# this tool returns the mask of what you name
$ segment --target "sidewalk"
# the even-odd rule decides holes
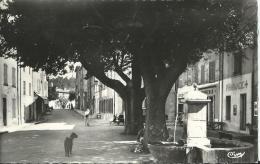
[[[1,127],[0,132],[0,134],[13,132],[18,131],[24,128],[34,125],[36,123],[23,123],[25,124],[15,126]]]
[[[0,134],[13,132],[18,131],[22,129],[27,128],[34,125],[45,122],[48,120],[46,119],[42,119],[44,120],[40,120],[36,122],[28,123],[24,123],[21,125],[6,126],[0,127]]]

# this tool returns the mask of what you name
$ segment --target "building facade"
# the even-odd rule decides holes
[[[39,71],[35,72],[29,67],[24,67],[20,68],[17,63],[15,59],[9,58],[5,58],[1,57],[0,60],[0,95],[0,127],[2,126],[4,127],[15,126],[23,124],[27,122],[35,121],[39,120],[41,116],[47,108],[48,84],[46,75],[44,71]],[[39,81],[38,83],[35,81]]]
[[[102,114],[106,118],[112,118],[114,114],[115,115],[124,114],[123,109],[123,103],[121,97],[112,89],[108,87],[96,79],[95,92],[95,111]],[[122,81],[118,75],[114,72],[112,71],[108,71],[106,74],[109,78],[114,79],[120,80]]]
[[[187,69],[187,71],[182,74],[179,79],[179,87],[181,88],[186,85],[190,85],[194,83],[198,83],[198,89],[206,94],[211,101],[208,105],[207,112],[207,122],[224,122],[224,130],[248,134],[250,131],[250,127],[257,128],[257,64],[257,51],[253,49],[248,48],[239,53],[227,53],[219,54],[213,51],[210,51],[204,54],[204,58],[194,65]],[[180,100],[178,104],[181,104]]]
[[[0,57],[0,127],[18,125],[20,120],[19,119],[20,112],[17,109],[18,100],[17,93],[18,86],[17,79],[17,62],[14,60],[16,59]]]

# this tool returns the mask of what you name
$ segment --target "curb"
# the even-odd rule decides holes
[[[43,119],[45,120],[38,121],[34,123],[35,125],[38,124],[43,123],[48,121],[48,119]]]
[[[0,136],[1,134],[10,133],[8,131],[0,131]]]

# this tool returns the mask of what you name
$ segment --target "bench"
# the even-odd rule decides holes
[[[226,124],[223,122],[218,122],[210,121],[212,122],[208,122],[207,125],[209,129],[214,130],[223,130],[223,126]]]

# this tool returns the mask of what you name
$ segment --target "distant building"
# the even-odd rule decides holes
[[[56,89],[57,94],[58,92],[58,96],[59,98],[63,97],[67,99],[69,98],[69,95],[71,90],[66,89],[65,87],[65,89],[57,88]]]
[[[108,87],[99,81],[98,80],[97,85],[95,85],[95,105],[96,109],[95,111],[104,115],[104,117],[109,118],[113,117],[113,115],[125,114],[123,112],[123,107],[122,109],[123,103],[121,97],[112,89]],[[112,71],[108,71],[106,74],[109,78],[114,79],[120,80],[120,78],[116,73]]]
[[[76,70],[76,108],[80,109],[81,110],[85,110],[87,107],[90,108],[92,114],[97,114],[99,113],[103,115],[103,118],[109,118],[113,117],[114,114],[119,114],[123,112],[122,105],[122,100],[118,94],[112,89],[108,87],[103,84],[97,79],[94,77],[88,77],[87,81],[86,79],[87,71],[82,67],[77,67]],[[111,71],[109,71],[108,73],[107,71],[107,76],[114,79],[118,79],[120,80],[119,76],[115,73]]]

